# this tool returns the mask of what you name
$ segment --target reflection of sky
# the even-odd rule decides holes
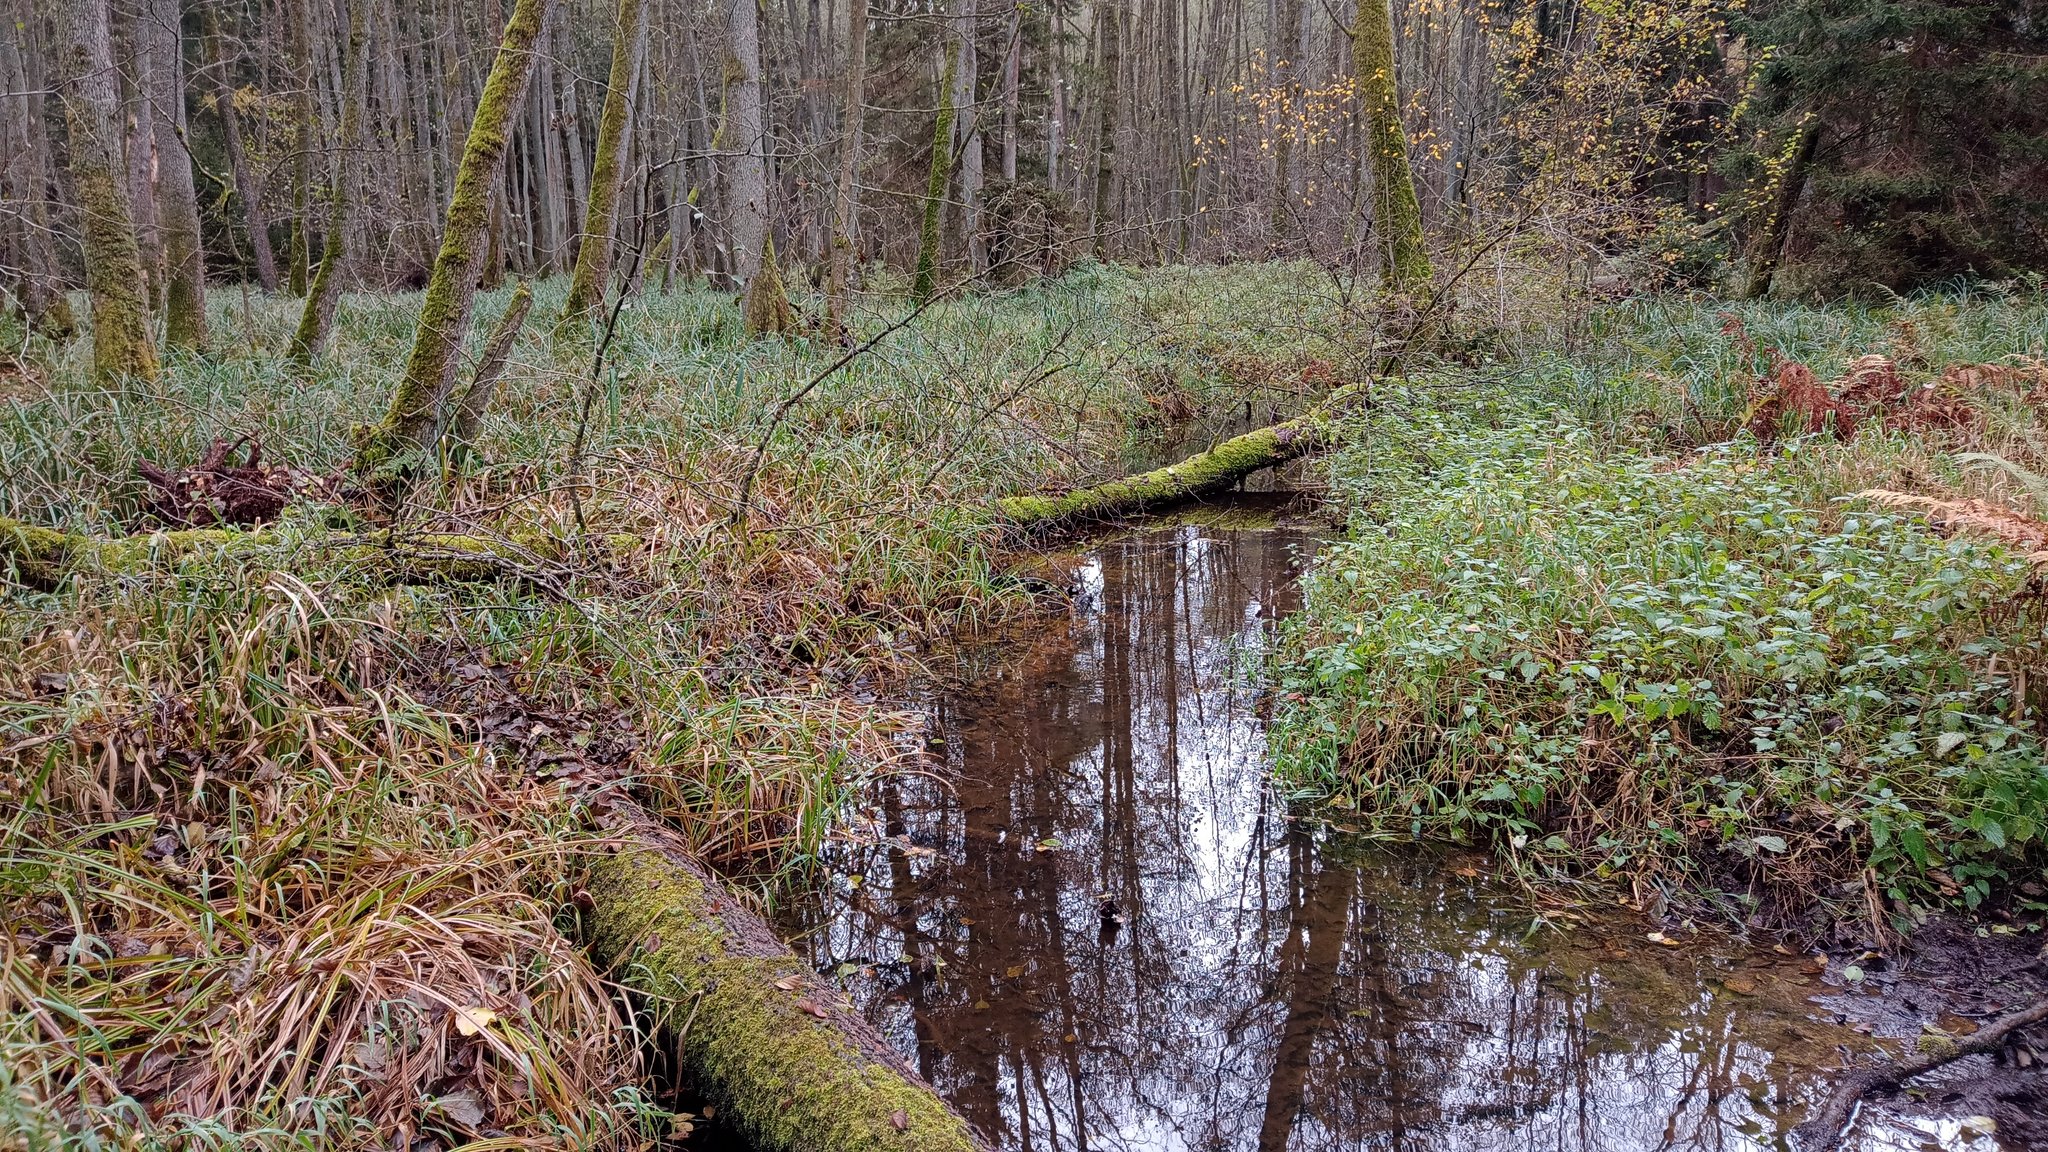
[[[1799,1071],[1833,1066],[1850,1034],[1810,1021],[1794,967],[1643,943],[1640,922],[1537,925],[1525,900],[1496,897],[1463,858],[1411,853],[1331,863],[1335,848],[1291,827],[1262,784],[1266,747],[1255,672],[1272,617],[1291,609],[1293,534],[1179,528],[1101,546],[1076,572],[1085,612],[1054,635],[1005,653],[967,689],[933,704],[944,745],[942,772],[894,780],[877,803],[876,843],[849,843],[836,862],[863,879],[809,936],[820,964],[865,966],[848,987],[962,1112],[1010,1148],[1138,1150],[1339,1149],[1603,1150],[1777,1148],[1816,1082]],[[1887,1129],[1871,1148],[1967,1147],[1954,1123]],[[1771,989],[1752,998],[1713,995],[1713,980],[1731,963]],[[1105,931],[1102,900],[1127,922]]]

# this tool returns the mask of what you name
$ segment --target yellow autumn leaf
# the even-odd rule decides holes
[[[455,1023],[458,1031],[462,1036],[471,1037],[478,1035],[499,1017],[490,1008],[479,1006],[462,1006],[454,1010]]]

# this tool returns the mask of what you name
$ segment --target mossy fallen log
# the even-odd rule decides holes
[[[119,537],[100,537],[59,531],[0,516],[0,580],[11,578],[31,587],[54,588],[74,573],[91,571],[120,574],[171,567],[199,553],[252,554],[273,549],[279,538],[274,532],[208,528],[173,530]],[[378,532],[317,534],[301,540],[307,552],[305,568],[371,567],[399,583],[486,582],[509,579],[542,584],[549,583],[550,542],[447,533]],[[606,546],[614,551],[630,550],[639,544],[633,536],[603,537]]]
[[[765,923],[732,897],[672,837],[641,818],[623,818],[613,828],[623,845],[593,868],[589,889],[592,951],[621,981],[649,999],[682,1033],[682,1061],[700,1089],[759,1148],[773,1152],[987,1152],[988,1147],[841,996],[789,950]]]
[[[1237,436],[1171,466],[1057,496],[1017,496],[1000,499],[997,507],[1010,522],[1022,527],[1039,528],[1116,518],[1154,510],[1224,492],[1252,473],[1306,456],[1327,446],[1329,417],[1343,406],[1364,399],[1367,385],[1356,384],[1337,390],[1320,405],[1301,416]]]

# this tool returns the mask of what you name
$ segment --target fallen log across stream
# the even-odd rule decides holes
[[[1289,462],[1328,447],[1328,421],[1347,406],[1366,400],[1369,385],[1360,382],[1333,391],[1321,404],[1300,416],[1237,436],[1171,466],[1057,496],[1012,496],[997,501],[1000,512],[1014,525],[1032,530],[1111,519],[1155,510],[1225,492],[1252,473]]]
[[[762,1152],[988,1152],[987,1145],[841,995],[794,955],[765,922],[723,890],[676,839],[643,817],[619,817],[610,831],[621,838],[621,847],[595,864],[588,886],[592,952],[622,982],[649,1000],[682,1041],[682,1063],[702,1090]]]

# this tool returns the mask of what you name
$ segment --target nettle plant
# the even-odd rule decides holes
[[[1777,920],[1841,898],[1889,897],[1895,915],[1918,904],[1982,904],[2004,882],[2033,878],[2048,810],[2048,773],[2027,677],[2042,666],[2042,610],[2023,557],[1979,540],[1939,537],[1914,517],[1828,497],[1824,469],[1734,444],[1675,461],[1604,450],[1584,427],[1555,417],[1494,419],[1424,409],[1379,418],[1335,472],[1356,513],[1351,541],[1323,553],[1295,628],[1287,708],[1278,732],[1283,772],[1386,831],[1490,837],[1553,871],[1675,882],[1735,899],[1730,911]]]

